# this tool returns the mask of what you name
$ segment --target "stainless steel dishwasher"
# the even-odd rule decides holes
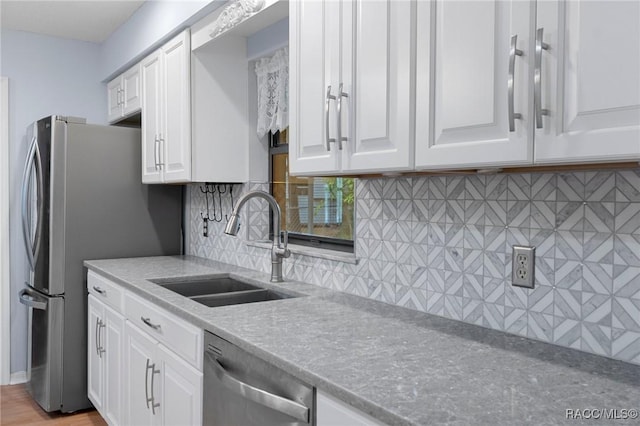
[[[205,332],[203,424],[208,426],[212,425],[229,426],[316,425],[315,403],[315,389],[299,380],[290,374],[252,355],[223,339],[209,332]]]

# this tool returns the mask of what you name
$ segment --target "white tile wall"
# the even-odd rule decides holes
[[[495,175],[444,176],[358,180],[356,187],[356,253],[360,260],[357,265],[296,255],[284,261],[286,277],[429,313],[630,362],[640,364],[640,169],[621,171]],[[192,185],[191,254],[270,272],[269,250],[246,246],[241,239],[223,235],[224,222],[212,224],[209,238],[201,237],[204,198],[196,185]],[[511,248],[513,244],[536,245],[536,286],[533,290],[510,286]],[[266,205],[249,204],[249,232],[252,239],[265,238],[268,228]],[[250,184],[245,186],[267,189],[267,184]]]

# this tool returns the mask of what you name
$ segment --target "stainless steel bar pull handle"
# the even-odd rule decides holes
[[[327,88],[326,96],[325,111],[325,125],[326,141],[326,145],[327,151],[330,151],[330,143],[333,143],[337,140],[334,138],[330,138],[329,130],[330,130],[329,118],[330,106],[330,101],[336,99],[335,95],[331,95],[331,84]]]
[[[145,396],[146,400],[147,408],[151,408],[153,415],[155,415],[155,408],[157,408],[161,405],[159,403],[155,403],[154,388],[154,375],[160,373],[160,370],[155,369],[155,363],[151,364],[148,358],[146,362],[145,377]],[[151,370],[151,396],[149,396],[148,382],[149,370]]]
[[[106,351],[103,346],[102,343],[102,328],[106,327],[106,324],[100,319],[97,320],[98,324],[98,331],[97,335],[98,349],[98,355],[101,359],[102,358],[102,354]]]
[[[99,332],[99,318],[96,317],[95,334],[95,341],[96,353],[99,357],[100,356],[99,343],[99,337],[98,339]]]
[[[163,156],[164,155],[162,155],[165,142],[165,141],[161,132],[159,135],[159,141],[160,143],[158,153],[158,162],[161,170],[164,165]]]
[[[337,98],[338,96],[337,107],[337,139],[338,149],[342,151],[343,147],[342,142],[347,142],[348,138],[342,136],[342,101],[343,97],[348,97],[348,94],[343,91],[343,83],[340,83]]]
[[[161,325],[159,324],[153,324],[150,319],[151,318],[145,318],[141,316],[141,321],[145,324],[151,328],[155,330],[159,330],[161,327]]]
[[[145,374],[145,399],[147,408],[150,408],[149,404],[154,399],[149,397],[148,384],[148,373],[150,368],[153,369],[154,367],[150,365],[150,361],[147,357],[146,363]]]
[[[542,108],[542,92],[541,94],[542,86],[542,51],[551,48],[548,44],[543,42],[543,37],[544,29],[540,28],[536,30],[535,49],[535,58],[534,81],[534,94],[535,114],[536,128],[543,128],[543,115],[548,115],[550,111]]]
[[[306,423],[310,423],[310,409],[304,405],[297,402],[271,393],[243,382],[230,375],[211,352],[207,351],[206,354],[210,360],[217,378],[229,390],[247,399]]]
[[[155,374],[159,374],[161,370],[156,370],[155,367],[155,363],[152,365],[153,369],[151,373],[151,396],[152,400],[151,402],[152,414],[154,415],[156,414],[155,409],[156,408],[160,407],[160,403],[156,403],[155,401],[154,388],[154,378]]]
[[[514,112],[515,108],[514,104],[515,66],[515,62],[516,56],[522,56],[524,51],[517,49],[517,35],[512,35],[511,40],[509,55],[508,82],[508,110],[509,132],[515,132],[515,119],[522,119],[522,114]]]
[[[154,154],[155,166],[155,170],[159,170],[159,151],[160,141],[157,134],[156,136],[155,134],[154,147]]]

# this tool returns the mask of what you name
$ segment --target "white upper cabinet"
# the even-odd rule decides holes
[[[122,75],[123,101],[123,116],[126,117],[138,112],[141,110],[141,86],[140,65],[136,64]]]
[[[161,140],[163,152],[163,168],[165,182],[182,182],[190,180],[191,166],[191,141],[190,60],[191,56],[190,41],[190,35],[187,30],[163,46],[162,51],[164,62],[163,68],[164,74],[162,105],[163,132],[161,132]]]
[[[191,137],[190,86],[190,37],[188,29],[174,38],[142,61],[142,148],[142,179],[143,183],[176,182],[188,182],[191,177]]]
[[[572,163],[581,162],[633,160],[640,158],[640,1],[559,1],[537,2],[537,32],[548,49],[541,49],[537,65],[541,67],[539,87],[541,97],[539,105],[541,114],[535,130],[535,162],[540,163]]]
[[[161,155],[159,135],[161,131],[161,119],[162,55],[160,49],[150,55],[142,61],[141,65],[142,79],[143,83],[142,92],[142,182],[147,183],[157,183],[162,182],[163,178],[160,166],[161,162]]]
[[[109,123],[114,123],[139,112],[141,108],[141,87],[140,64],[137,64],[107,84],[108,114],[108,119]]]
[[[122,118],[122,76],[118,76],[118,77],[111,81],[107,85],[107,101],[108,119],[109,123],[114,123]]]
[[[328,173],[338,172],[341,168],[342,156],[335,143],[337,129],[330,123],[336,123],[335,99],[330,99],[338,89],[340,50],[340,1],[290,1],[290,88],[289,109],[290,129],[289,166],[291,174]]]
[[[390,1],[345,1],[290,2],[290,172],[297,175],[381,172],[413,169],[413,141],[411,135],[412,76],[411,69],[411,39],[412,35],[411,12],[414,2],[408,0]]]
[[[554,163],[614,162],[640,159],[640,1],[500,1],[482,0],[417,2],[416,81],[416,169],[467,168]]]
[[[439,1],[417,3],[416,95],[416,168],[428,169],[531,164],[533,150],[532,111],[533,105],[530,97],[532,52],[530,39],[532,2],[519,0],[507,1]]]
[[[337,138],[347,138],[341,143],[346,153],[343,171],[364,172],[410,170],[413,166],[413,140],[411,134],[412,86],[411,57],[412,33],[411,10],[415,3],[408,0],[344,0],[342,4],[342,69],[340,81],[334,92],[337,99],[339,117],[336,126],[343,126]]]

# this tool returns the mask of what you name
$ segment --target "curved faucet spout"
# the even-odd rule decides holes
[[[288,237],[286,230],[284,233],[284,244],[281,243],[280,233],[281,210],[277,202],[273,196],[266,192],[256,190],[248,193],[240,198],[230,217],[224,230],[225,234],[232,235],[237,235],[240,226],[238,216],[241,209],[247,201],[253,198],[261,198],[267,201],[273,213],[272,216],[273,241],[271,253],[272,263],[272,267],[271,282],[283,282],[282,269],[282,259],[290,256],[290,252],[287,248]]]

